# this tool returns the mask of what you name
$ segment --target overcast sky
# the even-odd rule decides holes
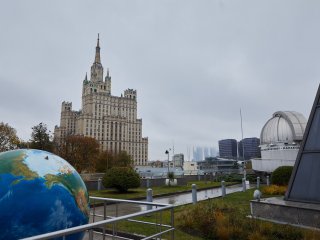
[[[18,136],[25,140],[30,139],[31,127],[43,121],[53,131],[55,125],[59,125],[61,101],[72,101],[74,110],[81,109],[81,92],[83,79],[93,63],[97,34],[100,33],[101,58],[105,71],[109,67],[112,78],[112,94],[118,96],[127,88],[138,89],[138,117],[143,119],[143,136],[149,136],[149,160],[166,159],[165,150],[175,145],[175,153],[185,153],[194,146],[217,147],[218,140],[226,138],[241,139],[239,108],[242,108],[244,137],[259,137],[261,129],[274,112],[280,110],[292,110],[300,112],[308,118],[320,79],[320,1],[268,0],[264,1],[182,0],[140,1],[134,0],[94,1],[66,0],[45,1],[22,0],[18,1],[1,1],[0,6],[0,121],[8,123],[17,130]]]

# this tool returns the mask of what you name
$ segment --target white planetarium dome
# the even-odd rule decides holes
[[[302,141],[303,135],[306,127],[307,121],[305,117],[300,113],[293,111],[278,111],[273,114],[272,118],[268,120],[262,129],[260,137],[261,144],[275,144],[280,142],[287,143],[299,142]]]

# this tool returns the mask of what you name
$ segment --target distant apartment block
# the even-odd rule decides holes
[[[173,161],[174,168],[175,167],[183,167],[184,159],[184,154],[180,153],[181,154],[175,154],[172,159]]]

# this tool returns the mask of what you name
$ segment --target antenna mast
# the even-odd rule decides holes
[[[240,107],[240,111],[241,125],[241,130],[242,146],[242,155],[244,163],[243,166],[244,170],[243,168],[244,176],[245,179],[246,177],[246,172],[245,168],[246,168],[245,164],[244,153],[244,149],[243,134],[243,129],[242,118],[242,114],[241,109]]]

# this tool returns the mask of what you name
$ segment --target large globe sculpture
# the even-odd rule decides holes
[[[88,195],[85,185],[77,171],[67,162],[63,159],[51,153],[38,150],[31,150],[21,149],[0,153],[0,239],[18,239],[64,229],[88,223],[89,214]],[[81,239],[84,233],[78,233],[69,236],[65,239]]]

